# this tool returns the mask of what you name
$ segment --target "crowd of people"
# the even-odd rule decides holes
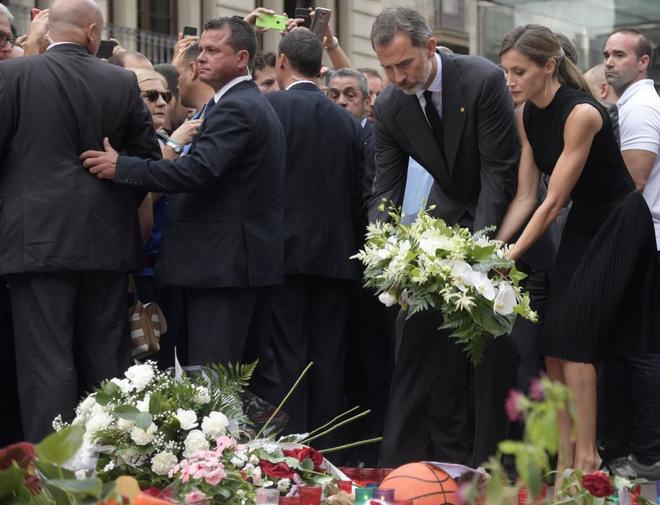
[[[143,55],[117,46],[108,62],[95,57],[104,31],[102,14],[93,0],[54,0],[51,8],[38,14],[18,47],[9,10],[0,4],[0,271],[0,334],[4,391],[0,438],[38,440],[51,432],[54,416],[72,417],[79,397],[104,379],[121,375],[131,361],[127,308],[128,277],[132,273],[140,300],[158,302],[169,323],[155,359],[161,367],[196,364],[259,361],[250,388],[276,406],[309,362],[314,364],[286,405],[289,432],[305,432],[322,425],[354,403],[372,408],[373,414],[340,436],[334,432],[320,441],[324,448],[383,434],[381,445],[340,453],[344,461],[391,467],[410,461],[433,460],[479,466],[518,428],[505,417],[504,403],[510,388],[526,386],[540,372],[566,384],[575,398],[576,439],[572,442],[570,413],[561,413],[558,468],[598,469],[603,462],[620,475],[660,479],[660,408],[660,331],[655,320],[660,305],[660,98],[647,74],[652,58],[651,42],[637,29],[619,28],[606,40],[602,63],[582,74],[571,40],[540,25],[519,26],[503,37],[499,65],[478,56],[455,54],[437,44],[425,19],[414,10],[399,7],[382,10],[373,23],[370,40],[383,71],[353,67],[329,27],[322,39],[292,18],[275,54],[258,51],[254,22],[270,10],[259,8],[245,18],[225,17],[207,21],[200,36],[179,37],[171,63],[154,65]],[[360,283],[360,265],[349,258],[362,246],[367,222],[388,219],[382,199],[401,207],[407,223],[424,207],[447,222],[476,231],[492,225],[497,239],[513,244],[508,254],[528,275],[525,286],[542,323],[518,322],[511,334],[491,341],[482,363],[474,369],[442,325],[439,311],[407,315],[384,305]],[[333,68],[322,67],[325,52]]]

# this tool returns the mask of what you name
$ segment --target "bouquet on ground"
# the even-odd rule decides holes
[[[451,334],[464,348],[475,367],[480,361],[490,338],[510,333],[517,315],[536,322],[538,316],[530,307],[529,297],[518,284],[527,276],[516,269],[515,263],[506,257],[507,244],[487,238],[486,230],[472,234],[468,229],[457,226],[450,227],[442,220],[421,212],[412,225],[402,224],[400,212],[390,211],[391,222],[376,222],[368,225],[365,246],[354,257],[364,264],[365,286],[376,290],[382,303],[389,306],[397,303],[408,312],[408,317],[420,311],[435,309],[442,313],[445,322],[440,329],[451,329]]]
[[[258,488],[275,488],[283,495],[295,494],[300,485],[321,485],[328,494],[334,490],[334,469],[319,452],[303,444],[312,439],[313,433],[287,436],[277,439],[268,431],[282,404],[276,410],[269,405],[270,417],[257,433],[247,411],[254,405],[243,400],[256,364],[228,366],[216,365],[200,369],[198,373],[175,376],[159,370],[153,361],[129,367],[123,378],[114,378],[104,383],[77,406],[75,418],[70,425],[57,418],[53,424],[58,432],[75,428],[83,432],[84,446],[69,464],[79,478],[98,477],[104,482],[112,482],[120,476],[132,476],[153,494],[174,499],[183,503],[223,503],[241,505],[253,502]]]

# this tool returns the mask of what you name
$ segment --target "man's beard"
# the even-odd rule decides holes
[[[420,79],[416,81],[413,85],[405,87],[399,87],[405,94],[412,95],[416,95],[417,93],[426,89],[426,84],[428,81],[432,71],[432,59],[426,59],[425,62]]]

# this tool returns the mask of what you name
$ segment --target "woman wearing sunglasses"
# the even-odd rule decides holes
[[[134,71],[137,77],[141,95],[151,115],[154,128],[158,136],[161,147],[163,158],[168,159],[177,159],[181,154],[184,146],[192,141],[193,136],[197,133],[202,120],[190,120],[185,122],[169,136],[162,130],[166,119],[166,107],[172,98],[172,93],[167,89],[167,82],[164,76],[152,70],[135,69]]]
[[[139,209],[141,227],[143,224],[149,230],[144,247],[145,267],[141,273],[134,275],[137,292],[142,303],[157,302],[168,321],[168,331],[161,336],[160,346],[161,350],[150,358],[156,360],[162,369],[174,365],[174,348],[177,338],[178,322],[182,308],[182,295],[178,288],[159,286],[156,279],[154,267],[158,256],[162,232],[165,222],[165,210],[169,201],[169,196],[151,192]],[[166,79],[156,71],[135,69],[142,98],[152,117],[153,126],[156,131],[164,159],[176,159],[182,154],[184,146],[190,143],[201,125],[201,120],[187,120],[168,137],[163,128],[166,121],[167,105],[172,100],[172,94],[167,88]]]

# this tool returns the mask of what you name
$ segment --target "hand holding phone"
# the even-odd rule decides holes
[[[315,9],[311,23],[310,30],[318,36],[322,41],[325,34],[328,27],[332,12],[330,9],[329,9],[319,7]]]
[[[98,58],[105,59],[109,59],[113,54],[114,47],[118,45],[118,42],[115,40],[101,40],[99,48],[96,55]]]
[[[262,13],[256,20],[255,24],[257,28],[266,29],[271,29],[283,32],[287,29],[287,17],[282,15]]]

